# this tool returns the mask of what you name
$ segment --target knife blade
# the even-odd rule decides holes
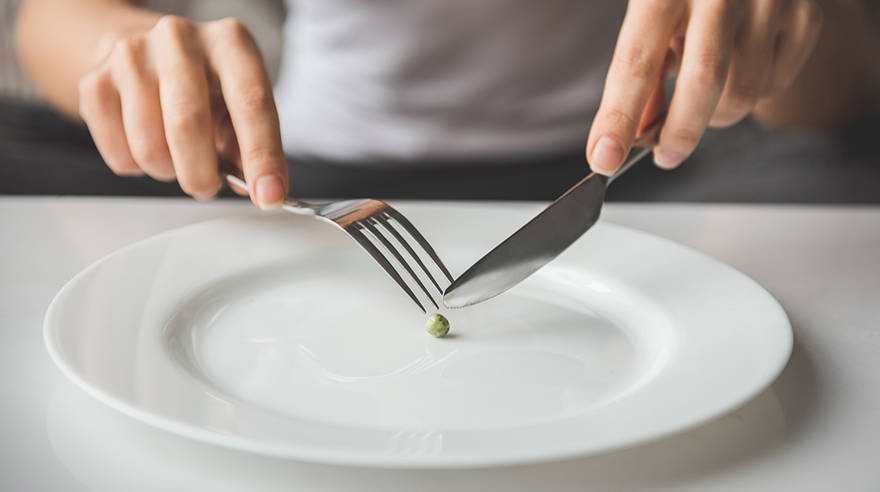
[[[663,120],[662,116],[642,132],[636,140],[633,148],[624,164],[611,177],[591,173],[561,196],[535,217],[478,261],[454,281],[444,292],[443,303],[447,308],[462,308],[490,299],[517,285],[560,254],[592,227],[599,219],[607,187],[611,182],[650,153],[657,140]]]

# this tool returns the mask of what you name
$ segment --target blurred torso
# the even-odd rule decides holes
[[[344,162],[449,161],[483,158],[519,158],[582,148],[600,97],[605,74],[626,6],[621,0],[288,0],[284,59],[276,92],[286,152],[293,155],[312,156]]]

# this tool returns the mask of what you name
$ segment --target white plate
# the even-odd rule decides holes
[[[448,312],[452,337],[435,340],[423,330],[425,318],[387,276],[340,231],[308,217],[263,214],[212,221],[176,230],[120,250],[86,269],[65,286],[50,306],[44,326],[48,352],[66,376],[101,401],[137,419],[184,436],[255,453],[324,463],[403,468],[452,468],[519,464],[597,453],[656,439],[697,425],[738,407],[768,386],[787,362],[793,340],[789,323],[778,303],[758,284],[728,266],[671,242],[602,222],[554,262],[508,293],[477,306]],[[402,209],[432,241],[455,275],[528,217],[520,211],[477,213],[469,206],[410,204]]]

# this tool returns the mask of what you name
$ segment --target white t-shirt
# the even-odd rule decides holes
[[[286,153],[349,162],[417,162],[427,160],[471,160],[475,158],[520,158],[582,148],[601,96],[604,79],[627,3],[622,0],[287,0],[289,12],[285,30],[285,52],[276,92]]]

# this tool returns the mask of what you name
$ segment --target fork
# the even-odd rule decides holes
[[[451,284],[454,279],[429,243],[407,218],[383,201],[372,199],[359,199],[328,202],[314,202],[286,197],[281,208],[299,215],[312,215],[316,218],[337,226],[358,243],[406,293],[415,304],[426,314],[426,309],[402,275],[406,275],[412,283],[418,286],[435,308],[440,309],[432,294],[420,278],[413,265],[420,269],[442,297],[444,290],[416,251],[418,249],[429,258]],[[221,159],[220,166],[230,184],[247,192],[248,186],[240,170],[235,166]],[[405,255],[395,243],[403,248],[410,261],[405,260]],[[405,235],[414,241],[415,246],[406,239]]]

